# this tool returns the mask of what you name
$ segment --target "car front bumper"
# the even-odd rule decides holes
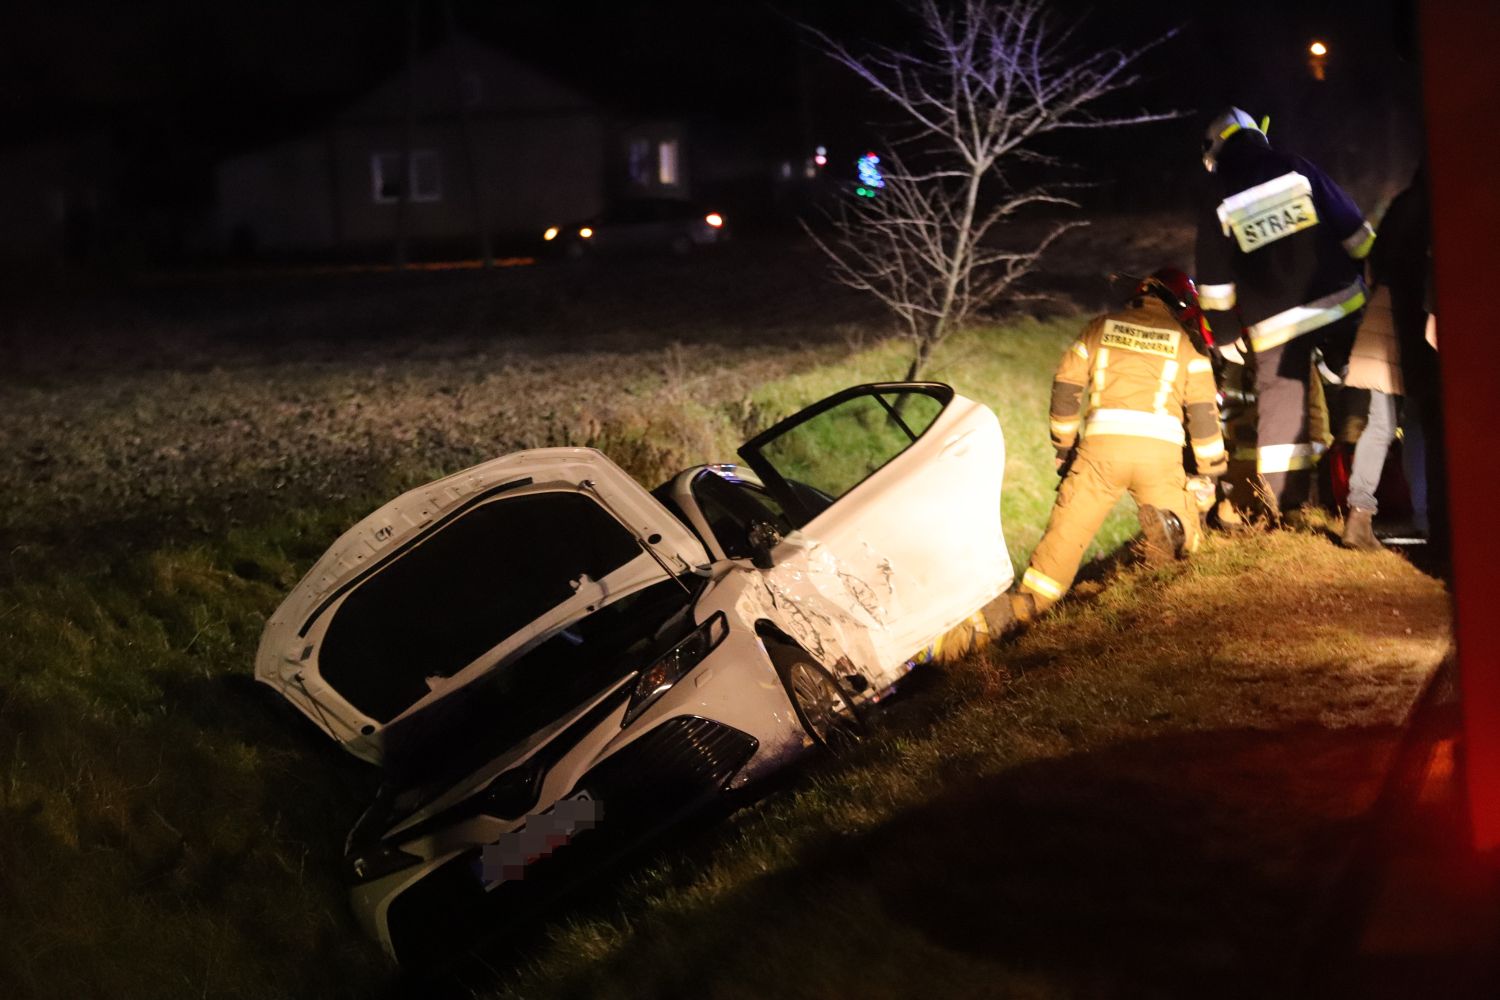
[[[550,854],[530,860],[523,872],[493,884],[498,875],[479,845],[352,889],[352,903],[363,924],[398,961],[410,962],[459,949],[485,931],[503,928],[506,922],[535,911],[549,899],[602,869],[625,852],[718,797],[756,755],[758,739],[728,725],[695,716],[677,716],[667,720],[594,767],[579,780],[569,798],[584,795],[599,807],[593,828],[577,834],[575,843],[564,837]]]

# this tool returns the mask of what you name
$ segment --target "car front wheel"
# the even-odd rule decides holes
[[[785,685],[793,708],[802,727],[815,742],[837,756],[849,753],[863,742],[867,734],[867,727],[859,710],[854,704],[843,685],[821,665],[800,649],[777,647],[772,650],[772,658]]]

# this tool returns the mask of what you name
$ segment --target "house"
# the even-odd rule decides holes
[[[617,119],[591,100],[494,49],[458,35],[352,105],[315,132],[225,160],[217,167],[213,241],[220,250],[275,253],[343,253],[389,249],[404,233],[415,247],[476,248],[481,233],[498,242],[537,236],[546,226],[593,215],[613,196],[687,197],[689,186],[682,124],[671,120],[633,121]]]

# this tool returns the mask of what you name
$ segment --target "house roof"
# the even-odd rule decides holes
[[[596,105],[583,95],[533,69],[509,55],[461,34],[419,55],[412,73],[404,68],[338,115],[336,120],[345,123],[402,122],[408,113],[409,87],[416,119],[425,120],[452,115],[463,109],[474,115],[525,115],[597,111]]]

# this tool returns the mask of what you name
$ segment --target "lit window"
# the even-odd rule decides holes
[[[397,152],[378,152],[371,155],[372,198],[376,203],[391,204],[401,200],[408,172],[402,169],[402,155]],[[419,150],[411,152],[409,173],[412,180],[410,196],[413,202],[436,202],[442,200],[442,177],[440,152],[433,150]]]
[[[679,182],[679,144],[677,139],[661,141],[658,145],[658,182],[664,186],[676,186]]]

